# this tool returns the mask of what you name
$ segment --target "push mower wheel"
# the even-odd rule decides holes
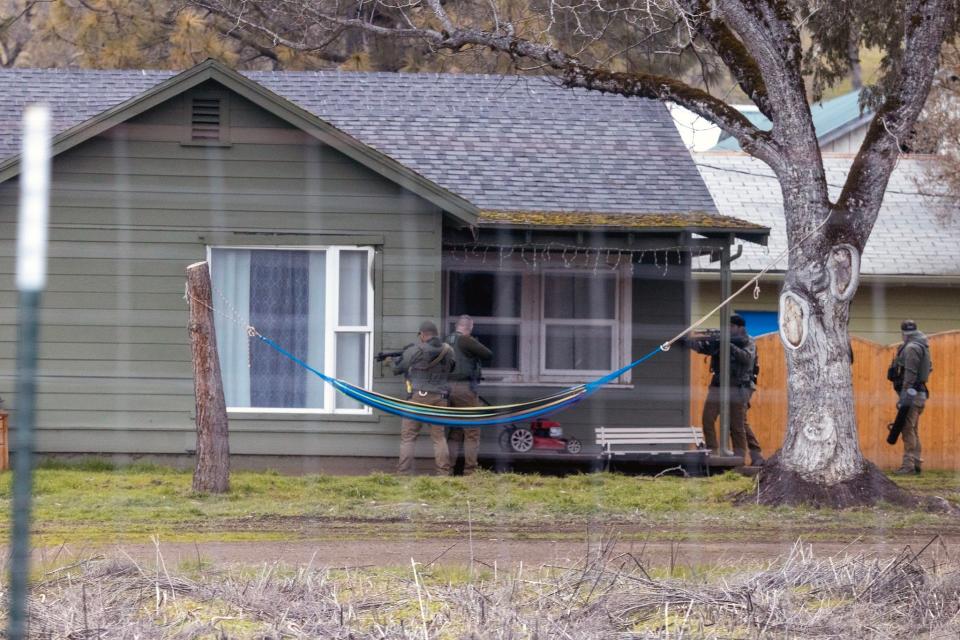
[[[575,438],[568,438],[566,444],[566,451],[572,454],[576,454],[581,452],[582,448],[581,442]]]
[[[511,432],[509,441],[511,450],[518,453],[525,453],[530,451],[533,447],[534,440],[532,431],[526,427],[519,427]]]

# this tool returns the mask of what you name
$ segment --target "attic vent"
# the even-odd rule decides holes
[[[192,102],[191,119],[191,140],[200,142],[207,141],[219,141],[221,137],[221,102],[219,98],[194,98]]]

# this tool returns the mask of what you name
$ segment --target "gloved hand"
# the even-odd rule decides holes
[[[908,407],[912,406],[916,398],[917,394],[916,389],[910,388],[904,391],[901,395],[897,405],[898,410],[903,407]]]

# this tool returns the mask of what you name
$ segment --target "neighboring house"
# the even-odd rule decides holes
[[[951,202],[927,195],[936,189],[924,188],[925,165],[930,158],[903,156],[894,170],[877,220],[861,260],[861,282],[851,306],[850,333],[883,344],[900,341],[899,323],[907,317],[914,319],[925,333],[960,329],[960,216]],[[721,213],[771,227],[769,246],[760,249],[745,243],[741,256],[731,263],[735,284],[755,275],[787,247],[780,186],[767,165],[742,153],[701,153],[693,157]],[[744,312],[753,336],[776,330],[777,300],[787,262],[785,257],[762,282],[759,300],[746,292],[732,304],[735,310]],[[720,290],[718,266],[700,258],[694,266],[697,292],[694,297],[693,317],[714,305]],[[836,197],[845,180],[853,155],[827,155],[823,158],[832,197]]]
[[[861,110],[859,102],[861,91],[855,91],[812,105],[811,114],[822,153],[854,153],[862,142],[873,113],[869,108]],[[711,122],[684,108],[671,103],[667,106],[686,147],[694,152],[717,151],[741,151],[738,141]],[[732,105],[742,113],[756,126],[763,130],[770,130],[771,124],[755,105]]]
[[[822,153],[855,153],[862,143],[873,114],[872,110],[860,108],[860,89],[846,94],[811,105],[811,114],[814,127]],[[736,106],[755,126],[763,130],[770,130],[772,125],[768,118],[760,112],[755,105]],[[736,139],[723,131],[719,136],[719,141],[712,151],[741,151],[740,146]]]
[[[738,241],[763,243],[767,228],[720,215],[661,103],[562,89],[547,80],[488,76],[318,72],[235,72],[210,60],[185,72],[0,70],[0,219],[8,284],[0,294],[6,372],[0,391],[12,404],[17,302],[12,284],[21,108],[41,100],[53,106],[55,131],[51,209],[50,280],[43,302],[39,373],[38,448],[44,453],[182,454],[195,447],[192,373],[183,294],[185,266],[202,259],[211,260],[218,338],[234,455],[319,456],[327,461],[301,467],[317,470],[336,458],[393,457],[398,449],[398,419],[369,412],[245,335],[248,323],[327,373],[391,394],[403,394],[401,382],[371,358],[380,349],[403,347],[426,317],[449,324],[461,312],[476,316],[478,336],[496,351],[482,394],[494,403],[533,398],[608,372],[655,347],[687,324],[691,297],[690,258]],[[689,366],[681,349],[660,355],[655,365],[637,369],[559,418],[568,429],[590,443],[594,425],[688,425]]]

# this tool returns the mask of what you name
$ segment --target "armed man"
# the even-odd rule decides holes
[[[450,375],[450,407],[472,407],[481,406],[478,390],[481,377],[481,361],[489,361],[492,357],[492,351],[471,335],[474,323],[470,316],[464,314],[458,318],[454,332],[444,341],[454,349],[456,367]],[[448,438],[451,463],[455,465],[462,444],[464,456],[464,475],[471,475],[477,470],[479,449],[481,432],[480,428],[468,428],[450,427]]]
[[[439,339],[436,325],[430,321],[424,321],[420,326],[417,341],[404,349],[400,358],[393,366],[394,374],[405,375],[408,398],[420,404],[436,406],[448,406],[448,376],[454,366],[453,348]],[[401,422],[401,442],[397,472],[401,474],[412,474],[414,463],[415,442],[423,423],[404,417]],[[442,425],[429,425],[434,451],[436,475],[450,475],[451,467],[445,429]]]
[[[747,334],[744,317],[733,313],[729,320],[731,337],[730,350],[730,435],[735,456],[744,458],[748,449],[750,453],[750,465],[760,466],[764,461],[759,443],[746,423],[746,412],[755,387],[757,368],[756,346],[754,340]],[[687,342],[694,351],[710,356],[710,369],[712,376],[702,414],[702,425],[707,448],[713,451],[719,450],[715,424],[720,413],[720,346],[718,333],[694,334]]]
[[[930,392],[926,385],[933,367],[927,338],[918,328],[914,320],[904,320],[901,324],[902,342],[888,370],[887,376],[899,397],[897,405],[898,410],[907,409],[902,424],[902,435],[904,447],[902,466],[894,473],[901,474],[921,474],[921,445],[918,432],[919,418],[923,411]]]

